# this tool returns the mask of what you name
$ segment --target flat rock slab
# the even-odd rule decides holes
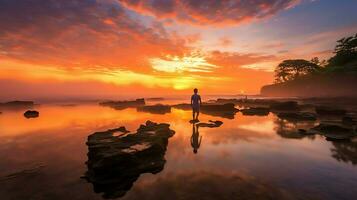
[[[319,124],[319,125],[311,129],[321,132],[327,139],[332,140],[348,140],[356,136],[356,135],[353,129],[337,125],[333,124]]]
[[[285,119],[291,121],[316,121],[317,119],[316,115],[314,113],[302,112],[284,112],[282,113],[278,113],[277,116],[282,119]]]
[[[166,161],[164,157],[168,143],[168,139],[173,136],[175,132],[168,127],[171,125],[162,123],[160,124],[148,121],[144,125],[140,125],[136,133],[130,133],[123,127],[109,130],[102,132],[97,132],[90,135],[87,140],[88,152],[87,171],[83,177],[84,179],[93,184],[95,192],[102,193],[104,198],[115,198],[123,196],[131,188],[133,184],[142,173],[157,173],[162,170]],[[117,132],[122,133],[118,136],[113,136]]]
[[[270,109],[266,107],[253,107],[249,108],[240,110],[241,111],[243,115],[250,116],[266,116],[270,113]]]

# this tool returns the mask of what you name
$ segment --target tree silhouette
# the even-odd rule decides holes
[[[277,83],[284,82],[294,80],[299,77],[303,75],[310,74],[319,70],[320,66],[316,63],[314,62],[320,62],[314,58],[313,62],[301,59],[296,59],[294,60],[285,60],[278,65],[275,70],[275,79]]]
[[[341,39],[337,41],[337,44],[335,48],[335,53],[336,55],[330,58],[328,62],[329,62],[328,67],[335,66],[342,66],[353,62],[357,62],[357,33],[356,35],[344,38]]]

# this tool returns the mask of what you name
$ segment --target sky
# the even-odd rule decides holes
[[[334,47],[338,39],[357,33],[357,0],[191,0],[11,0],[0,0],[0,99],[89,97],[146,96],[162,96],[191,94],[193,88],[198,88],[203,95],[214,94],[258,94],[263,85],[274,83],[274,67],[286,59],[308,59],[319,57],[321,61],[332,56]]]

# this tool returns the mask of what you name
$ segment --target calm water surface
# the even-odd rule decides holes
[[[94,192],[92,184],[81,178],[87,170],[86,166],[88,147],[86,146],[87,136],[95,132],[123,126],[132,132],[148,120],[169,123],[176,133],[169,141],[168,148],[165,155],[166,163],[163,170],[157,174],[142,174],[121,199],[249,199],[249,194],[255,194],[263,199],[357,199],[357,142],[345,143],[333,143],[320,136],[303,137],[292,132],[297,128],[315,125],[306,123],[296,124],[280,120],[273,114],[266,116],[244,116],[238,112],[233,119],[204,115],[200,116],[201,121],[220,120],[225,123],[219,128],[199,128],[199,136],[201,143],[196,154],[190,142],[193,128],[189,122],[192,112],[174,109],[168,114],[162,115],[139,112],[134,109],[117,110],[92,104],[83,104],[74,106],[42,105],[35,107],[41,113],[39,118],[29,119],[23,118],[23,111],[4,111],[0,116],[0,199],[103,199],[102,194]]]

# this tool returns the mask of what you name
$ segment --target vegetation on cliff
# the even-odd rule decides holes
[[[356,88],[357,82],[357,33],[356,35],[338,40],[334,51],[334,55],[326,61],[326,60],[321,61],[316,57],[309,61],[302,59],[297,59],[285,60],[278,65],[275,70],[275,84],[264,86],[261,90],[261,95],[272,96],[357,96],[357,92]]]

